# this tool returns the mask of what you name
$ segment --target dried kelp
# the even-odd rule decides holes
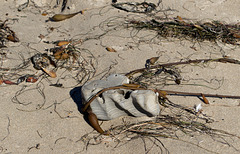
[[[150,13],[155,10],[157,6],[153,3],[141,2],[143,3],[133,2],[125,2],[121,3],[113,3],[112,6],[118,9],[123,10],[127,12],[140,13]]]
[[[63,12],[65,10],[67,2],[68,2],[68,0],[64,0],[62,1],[61,12]]]
[[[192,140],[193,136],[198,136],[204,142],[213,139],[212,145],[227,145],[231,148],[237,151],[240,150],[234,146],[234,140],[239,140],[240,137],[234,134],[229,133],[225,131],[211,128],[209,124],[214,122],[214,120],[207,116],[202,114],[197,114],[192,108],[188,108],[174,103],[170,101],[166,101],[164,104],[165,106],[164,113],[151,120],[136,122],[126,122],[124,119],[122,125],[114,126],[107,131],[112,133],[109,137],[97,136],[91,137],[91,134],[87,134],[83,136],[80,140],[84,142],[88,146],[98,144],[102,142],[111,140],[115,142],[115,147],[118,147],[135,140],[140,138],[144,140],[145,139],[150,139],[154,141],[152,146],[159,147],[156,141],[160,141],[163,149],[166,149],[163,151],[169,151],[164,145],[164,137],[173,140],[173,145],[175,141],[179,141],[191,145],[209,152],[215,153],[216,152],[207,148],[197,140]],[[181,139],[184,135],[185,139]]]
[[[224,58],[206,59],[201,59],[189,60],[178,62],[169,63],[161,64],[156,63],[155,65],[149,65],[148,61],[149,59],[146,61],[145,68],[137,69],[129,72],[125,74],[125,75],[129,77],[133,83],[135,83],[139,84],[144,87],[155,87],[159,88],[160,87],[164,87],[167,81],[173,81],[177,84],[180,84],[182,79],[180,71],[180,70],[176,67],[180,65],[195,64],[201,64],[203,65],[208,63],[211,62],[230,63],[239,65],[240,61],[235,59],[233,59],[226,57],[222,57]]]
[[[221,41],[228,44],[239,45],[240,37],[240,25],[238,24],[225,24],[219,21],[215,21],[202,23],[198,22],[194,23],[185,21],[180,17],[175,18],[177,19],[171,21],[158,20],[153,19],[144,21],[140,20],[131,20],[127,21],[126,26],[127,28],[132,27],[138,29],[143,29],[156,31],[159,36],[164,37],[173,37],[177,38],[194,39],[198,41],[203,41],[207,40],[212,42]]]
[[[201,59],[182,61],[173,63],[159,64],[157,63],[158,57],[154,57],[146,60],[145,68],[134,70],[124,75],[129,77],[132,83],[136,83],[141,84],[141,86],[136,84],[124,85],[102,89],[88,101],[82,109],[82,111],[86,111],[90,103],[104,92],[111,89],[131,89],[133,90],[150,89],[157,93],[159,98],[159,103],[163,106],[164,110],[160,115],[150,120],[138,122],[125,122],[120,125],[111,127],[110,129],[105,131],[109,136],[104,138],[107,140],[113,139],[115,142],[117,147],[139,138],[143,140],[148,139],[152,140],[154,146],[159,147],[157,143],[161,142],[162,148],[168,151],[168,150],[161,141],[160,138],[166,138],[186,143],[206,151],[216,153],[197,141],[189,141],[192,137],[197,136],[207,140],[211,139],[215,142],[211,143],[215,145],[223,144],[237,151],[240,150],[235,147],[234,140],[239,140],[240,137],[234,134],[229,133],[225,131],[211,128],[209,124],[215,121],[205,114],[202,114],[203,110],[199,107],[193,108],[177,104],[171,101],[166,95],[176,95],[193,96],[202,97],[204,102],[205,103],[210,104],[206,97],[229,98],[236,99],[240,99],[240,96],[234,96],[213,94],[209,94],[185,92],[181,92],[158,89],[152,88],[152,85],[156,85],[156,79],[161,74],[167,75],[172,77],[176,84],[181,84],[181,73],[173,67],[180,65],[201,64],[213,62],[230,63],[239,65],[240,61],[238,60],[225,57],[224,58],[208,59]],[[97,144],[104,142],[104,139],[101,135],[99,136],[90,137],[90,134],[86,134],[83,141],[87,146]],[[167,78],[162,78],[163,82],[167,80]]]
[[[9,20],[4,20],[6,21],[1,22],[3,21],[0,21],[0,48],[5,47],[6,47],[5,45],[6,41],[19,42],[19,40],[14,31],[12,30],[11,29],[7,24],[7,21]]]

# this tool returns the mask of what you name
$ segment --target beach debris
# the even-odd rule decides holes
[[[110,47],[106,47],[106,50],[110,52],[116,52],[116,50],[114,48]]]
[[[207,98],[206,98],[204,94],[201,94],[203,101],[205,104],[209,104],[209,102]]]
[[[11,28],[7,26],[7,23],[8,19],[2,22],[0,22],[0,44],[1,42],[0,46],[5,46],[5,42],[8,41],[15,42],[19,42],[19,40],[14,31],[10,29]]]
[[[133,84],[126,83],[128,84],[124,83],[123,82],[122,86],[134,88],[140,88],[140,85],[138,84],[134,84],[132,83]]]
[[[211,59],[213,58],[203,59],[199,59],[191,60],[176,62],[162,64],[158,64],[146,66],[146,64],[144,68],[137,69],[129,72],[125,74],[128,78],[130,78],[132,82],[135,82],[141,85],[146,85],[147,81],[149,83],[155,84],[160,82],[163,81],[163,84],[166,80],[165,76],[163,79],[158,78],[161,73],[163,72],[174,80],[176,84],[181,84],[182,77],[181,76],[180,71],[175,67],[179,65],[194,64],[205,64],[211,62],[229,63],[236,64],[240,64],[240,61],[236,59],[233,59],[228,57],[224,57],[222,58],[217,58]],[[153,82],[154,79],[157,82]]]
[[[44,54],[38,53],[39,54],[35,54],[32,58],[31,56],[31,60],[34,66],[33,67],[38,70],[41,70],[42,68],[46,68],[50,65],[54,65],[52,66],[56,67],[56,63],[52,60],[52,58],[45,53]]]
[[[25,81],[26,82],[35,83],[38,79],[39,78],[34,75],[28,75],[30,74],[22,76],[19,78],[18,77],[17,84],[19,84]]]
[[[150,13],[154,10],[156,9],[156,5],[153,3],[144,2],[140,3],[136,2],[128,2],[118,3],[114,2],[113,4],[112,2],[112,6],[116,8],[127,12],[140,13]]]
[[[109,135],[107,134],[109,133],[105,133],[101,127],[100,127],[97,116],[95,116],[97,115],[93,113],[92,110],[88,110],[88,119],[90,124],[95,130],[101,134]]]
[[[52,48],[51,47],[50,52],[52,52],[55,59],[58,60],[63,60],[68,58],[68,54],[66,53],[64,48],[60,47],[54,47],[56,48]]]
[[[182,17],[178,16],[175,18],[175,21],[180,22],[178,23],[186,24]]]
[[[149,63],[152,65],[154,65],[159,58],[160,57],[153,57],[149,59]]]
[[[19,40],[16,36],[14,32],[13,33],[7,36],[7,40],[14,42],[19,42]]]
[[[225,58],[211,59],[200,59],[184,61],[177,62],[151,66],[149,69],[144,68],[140,69],[134,70],[124,75],[117,74],[113,74],[108,77],[104,80],[96,80],[88,82],[82,86],[81,91],[83,106],[81,110],[83,114],[86,114],[91,121],[89,121],[90,125],[97,131],[102,134],[109,135],[110,133],[102,130],[97,120],[109,120],[123,116],[150,116],[148,117],[159,115],[160,113],[160,105],[165,106],[165,107],[169,105],[183,110],[197,116],[202,112],[202,108],[201,103],[194,106],[194,110],[180,105],[177,105],[170,101],[167,95],[188,96],[203,97],[206,103],[208,103],[206,97],[228,98],[235,99],[240,99],[240,96],[223,95],[215,94],[208,94],[187,92],[166,90],[149,88],[149,85],[141,86],[141,83],[137,84],[134,82],[133,75],[137,73],[147,73],[154,74],[148,71],[151,69],[156,69],[161,71],[174,77],[180,81],[174,81],[180,83],[181,76],[177,71],[172,68],[174,65],[189,64],[193,63],[216,62],[229,63],[240,64],[240,62],[237,60],[224,57]],[[129,76],[132,76],[130,84]]]
[[[18,77],[17,84],[23,83],[22,82],[26,81],[27,75],[23,76],[19,78]]]
[[[165,91],[163,90],[156,90],[155,92],[157,93],[160,100],[164,100],[168,98],[166,96],[169,94]]]
[[[62,4],[61,11],[62,12],[65,10],[67,2],[69,1],[67,0],[63,0]]]
[[[198,112],[196,113],[201,112],[202,108],[202,106],[200,102],[199,104],[194,106],[195,110],[195,112]]]
[[[165,90],[152,89],[142,88],[134,84],[127,85],[129,80],[120,79],[116,75],[110,76],[104,80],[97,80],[87,83],[83,86],[81,90],[82,94],[82,98],[84,106],[82,109],[83,113],[88,115],[89,122],[94,129],[100,133],[105,135],[109,135],[109,133],[102,130],[98,123],[97,119],[104,120],[110,120],[124,115],[137,116],[149,116],[149,117],[158,115],[160,112],[160,108],[158,102],[164,106],[166,101],[171,104],[173,103],[165,96],[174,94],[179,95],[188,95],[195,96],[199,97],[199,96],[203,95],[211,97],[234,98],[240,98],[240,96],[216,95],[211,94],[193,93],[181,92]],[[195,112],[185,107],[177,106],[182,109],[198,116],[202,111],[202,107],[200,102],[200,104],[194,106]],[[116,78],[122,82],[113,82],[111,78]],[[107,82],[113,83],[112,85],[118,85],[111,87],[105,83]],[[128,100],[133,101],[129,105],[129,101],[125,101]],[[132,105],[130,105],[134,102],[139,102]],[[142,114],[137,114],[139,110]],[[105,86],[106,88],[101,89]],[[121,86],[117,84],[122,84]],[[134,110],[137,109],[138,111]],[[147,94],[147,96],[144,95]]]
[[[19,12],[23,10],[29,6],[29,4],[30,0],[27,0],[21,4],[18,6],[18,10]],[[17,2],[19,1],[16,2],[19,3],[20,2],[21,3],[22,1]]]
[[[184,21],[181,16],[176,16],[178,17],[171,21],[164,19],[151,19],[146,21],[136,20],[129,20],[127,23],[127,27],[133,27],[137,29],[144,29],[153,30],[157,32],[159,36],[165,37],[186,38],[184,39],[193,38],[198,41],[202,41],[206,40],[210,41],[215,42],[218,40],[228,44],[239,45],[240,37],[240,28],[239,24],[225,24],[219,21],[205,22],[204,23],[196,22],[195,23],[191,22]]]
[[[57,84],[50,84],[49,86],[59,87],[63,87],[63,84],[59,83],[55,83]]]
[[[38,38],[43,39],[46,37],[42,34],[41,33],[38,37]]]
[[[3,83],[10,85],[15,85],[18,84],[9,80],[3,80]]]
[[[150,69],[159,69],[163,67],[167,68],[179,65],[194,64],[202,63],[215,62],[225,63],[240,64],[240,60],[230,58],[226,56],[227,57],[217,58],[212,59],[214,58],[201,59],[187,60],[186,61],[174,62],[162,64],[155,65],[150,67]],[[138,73],[142,73],[142,72],[146,71],[146,68],[141,68],[139,69],[133,70],[125,74],[127,77],[128,75],[128,77]]]
[[[71,18],[80,13],[81,14],[83,14],[83,11],[80,11],[75,13],[69,14],[57,14],[50,18],[49,19],[49,20],[46,20],[49,21],[50,20],[51,21],[57,22],[65,20]]]
[[[41,54],[39,53],[35,55],[31,58],[32,64],[33,62],[33,67],[38,70],[41,70],[51,77],[54,78],[56,77],[56,72],[52,71],[49,71],[47,68],[51,65],[55,67],[57,67],[55,62],[51,59],[51,57],[46,54],[47,53]]]
[[[78,56],[77,51],[74,46],[74,45],[71,44],[71,41],[59,41],[61,42],[57,42],[57,45],[60,47],[51,48],[50,51],[51,52],[53,53],[53,57],[57,60],[66,60],[70,58],[71,56],[73,60],[73,64],[78,58]]]
[[[118,90],[109,90],[101,94],[101,97],[97,97],[90,105],[93,113],[101,120],[110,120],[122,116],[126,115],[139,116],[154,116],[158,115],[160,111],[160,107],[159,107],[157,95],[153,91],[149,90],[131,90],[131,88],[138,87],[138,85],[134,84],[127,85],[129,80],[126,76],[121,75],[117,74],[114,74],[109,76],[106,80],[97,80],[86,83],[82,88],[83,102],[87,102],[91,97],[102,89],[114,86],[123,85],[123,87],[129,87],[129,89],[123,89],[119,88]]]
[[[49,15],[47,14],[49,13],[44,12],[40,15],[45,16]]]
[[[38,81],[38,78],[36,76],[30,75],[28,77],[27,75],[26,82],[34,83]]]
[[[132,84],[128,85],[130,80],[125,76],[118,74],[112,74],[104,80],[95,80],[87,83],[83,85],[81,90],[84,107],[82,112],[87,112],[91,117],[91,119],[95,119],[91,122],[96,126],[93,126],[96,130],[98,130],[94,127],[98,126],[96,122],[96,118],[102,120],[109,120],[117,118],[123,116],[132,116],[136,117],[143,116],[148,116],[150,117],[158,115],[160,112],[160,106],[158,102],[158,95],[154,91],[141,88],[136,84]],[[102,93],[98,95],[99,90],[100,91],[102,90],[105,89]],[[120,86],[118,87],[114,87],[111,89],[112,86]],[[92,100],[90,103],[87,101]],[[101,129],[99,132],[102,133]]]
[[[73,41],[57,41],[56,44],[58,46],[68,45],[68,44],[72,42]]]
[[[54,78],[56,78],[56,72],[47,70],[46,68],[42,68],[43,71],[51,77]]]
[[[172,69],[167,69],[164,67],[162,68],[164,72],[170,74],[173,78],[176,84],[180,84],[181,82],[182,77],[181,77],[180,73],[176,70]]]
[[[160,57],[153,57],[151,58],[146,60],[145,66],[147,69],[151,66],[149,65],[154,65],[159,58]]]
[[[154,67],[158,65],[152,65],[154,61],[155,61],[159,58],[153,57],[153,59],[148,59],[145,64],[145,68],[140,70],[140,68],[138,71],[134,72],[134,71],[131,73],[127,73],[126,76],[127,76],[133,80],[133,81],[139,83],[140,85],[143,80],[151,78],[153,81],[153,77],[155,77],[159,76],[162,72],[172,80],[174,80],[175,83],[179,85],[180,84],[182,79],[181,75],[177,69],[173,67],[166,67],[159,65],[159,67]],[[137,73],[137,72],[141,74],[133,78],[133,74]],[[153,60],[152,62],[149,60]]]

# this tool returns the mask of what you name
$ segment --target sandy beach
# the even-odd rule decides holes
[[[239,153],[240,148],[240,122],[239,118],[240,106],[240,99],[212,97],[207,97],[209,104],[204,103],[202,96],[172,95],[166,95],[169,101],[161,105],[161,114],[156,117],[136,117],[126,116],[106,121],[99,121],[102,128],[113,133],[109,136],[101,135],[87,123],[81,111],[81,87],[87,82],[99,79],[104,79],[111,74],[125,74],[136,69],[145,68],[147,59],[154,57],[159,57],[155,65],[199,59],[213,59],[208,62],[171,66],[166,68],[178,72],[181,76],[181,83],[177,85],[170,73],[167,77],[167,72],[161,73],[159,77],[144,79],[150,88],[156,88],[162,90],[221,95],[240,96],[240,84],[238,76],[240,72],[239,62],[232,63],[217,61],[218,58],[224,58],[240,60],[240,49],[238,44],[225,42],[220,39],[213,41],[204,40],[199,41],[195,38],[160,36],[156,30],[146,28],[138,29],[132,25],[142,22],[140,26],[147,21],[166,21],[183,24],[193,24],[197,28],[202,29],[195,23],[211,23],[216,20],[219,25],[238,25],[238,31],[231,34],[239,41],[240,0],[200,0],[196,1],[186,0],[179,1],[171,0],[158,1],[154,0],[145,2],[156,5],[151,11],[147,12],[128,11],[112,6],[112,0],[96,0],[80,1],[68,0],[64,9],[62,7],[63,0],[59,1],[51,0],[2,0],[0,6],[1,40],[4,47],[0,47],[0,81],[4,82],[0,84],[0,153],[6,154],[25,153],[57,154],[98,153],[158,153],[189,154],[194,153],[198,154],[207,153]],[[32,62],[33,57],[45,53],[47,61],[53,61],[48,67],[37,69],[37,65]],[[66,59],[57,55],[56,42],[63,41],[68,41]],[[82,11],[67,19],[60,21],[51,21],[50,18],[57,14],[70,14]],[[125,4],[127,9],[143,2],[135,0],[128,4],[128,1],[118,0],[115,4]],[[16,36],[20,41],[12,41],[8,38],[10,34]],[[201,112],[196,112],[195,106],[201,104]],[[113,48],[113,52],[107,50],[106,48]],[[50,73],[55,73],[52,78]],[[148,134],[143,132],[153,132]]]

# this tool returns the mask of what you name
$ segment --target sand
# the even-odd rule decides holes
[[[213,122],[208,124],[209,127],[226,131],[236,136],[219,138],[206,134],[196,133],[192,136],[178,132],[175,139],[158,137],[158,141],[149,137],[133,139],[129,141],[123,140],[118,144],[117,138],[122,136],[110,137],[101,136],[88,125],[79,110],[80,87],[86,80],[80,82],[83,73],[80,69],[72,70],[64,68],[57,70],[57,78],[43,77],[35,83],[24,82],[17,85],[10,85],[4,84],[0,85],[0,153],[179,153],[239,153],[240,142],[236,135],[240,137],[239,105],[240,101],[236,99],[230,99],[208,98],[211,104],[204,104],[198,97],[167,96],[172,102],[191,108],[198,104],[202,104],[202,114],[212,118]],[[79,14],[69,19],[58,22],[45,22],[48,18],[61,12],[61,4],[54,8],[56,1],[42,1],[38,5],[37,1],[31,1],[27,7],[18,12],[18,6],[26,1],[8,0],[2,0],[0,7],[1,21],[9,19],[8,25],[16,34],[20,41],[15,43],[11,42],[6,43],[7,48],[1,49],[1,52],[6,53],[6,57],[1,56],[1,68],[16,67],[38,53],[51,53],[44,50],[53,48],[55,44],[45,43],[61,40],[85,40],[81,43],[76,45],[82,52],[81,56],[89,62],[92,58],[92,66],[87,63],[86,67],[89,71],[91,80],[103,78],[113,73],[126,73],[134,69],[143,68],[148,58],[159,56],[158,63],[176,62],[191,59],[228,57],[238,59],[240,55],[240,50],[238,46],[226,44],[220,42],[216,43],[206,41],[202,42],[196,42],[183,39],[163,38],[156,38],[156,33],[152,31],[139,31],[122,27],[124,20],[137,18],[146,19],[152,18],[143,14],[127,12],[112,7],[110,0],[69,1],[63,13],[72,13],[82,10],[86,10],[83,14]],[[182,76],[184,80],[180,85],[172,84],[164,87],[164,89],[215,94],[240,95],[239,89],[240,85],[238,77],[240,70],[238,65],[223,63],[211,63],[206,66],[188,66],[180,67]],[[235,24],[239,22],[240,1],[236,0],[201,0],[197,1],[185,0],[180,1],[168,0],[163,0],[158,9],[166,11],[158,13],[159,17],[164,17],[164,12],[170,19],[180,15],[184,20],[193,21],[207,21],[218,20],[230,24]],[[42,74],[40,70],[35,70],[30,62],[27,68],[16,71],[1,71],[1,75],[6,79],[16,82],[19,77],[28,74]],[[116,119],[102,122],[102,128],[106,130],[114,126],[122,125],[124,120],[128,122],[142,121],[145,118],[121,117]],[[107,52],[106,47],[113,47],[117,52]],[[56,83],[62,83],[63,87],[49,86]],[[152,2],[157,4],[157,0]],[[88,144],[89,139],[91,144]]]

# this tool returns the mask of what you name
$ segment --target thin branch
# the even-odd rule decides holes
[[[226,95],[211,94],[197,93],[186,92],[174,91],[166,90],[162,90],[160,91],[164,91],[169,95],[180,95],[189,96],[193,96],[202,97],[203,94],[205,97],[210,97],[225,98],[236,99],[240,99],[240,96]],[[158,92],[158,90],[155,91]]]

